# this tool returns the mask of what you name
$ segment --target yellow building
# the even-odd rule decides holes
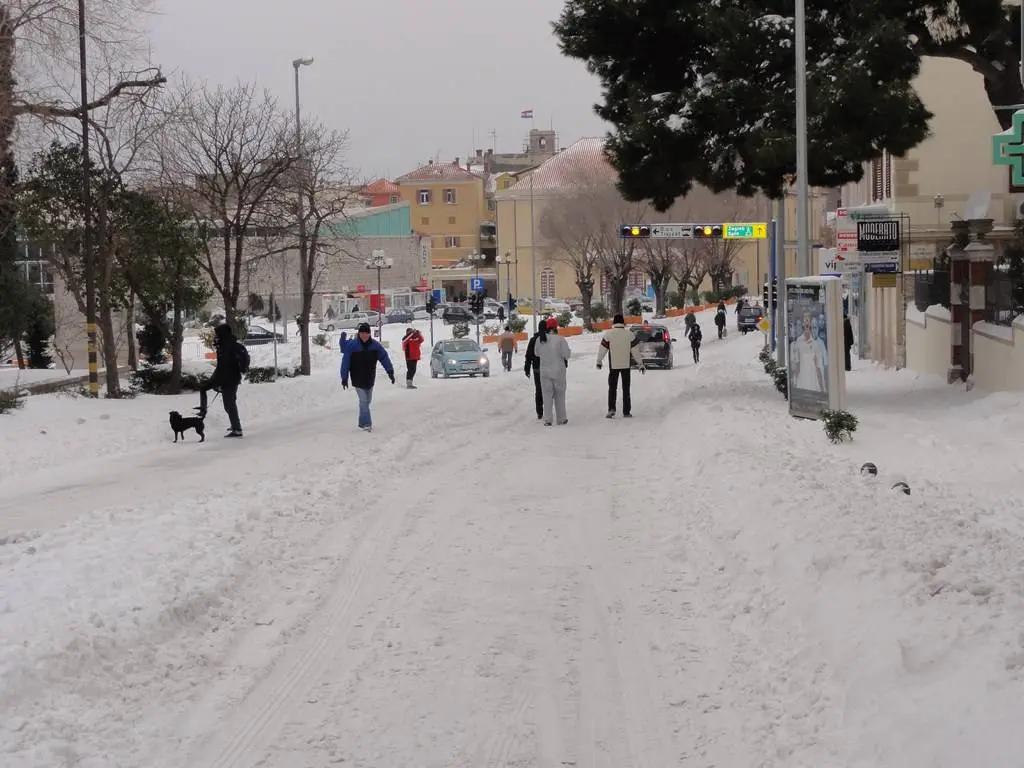
[[[411,207],[411,226],[416,233],[430,237],[432,244],[432,260],[434,266],[449,266],[459,262],[471,253],[479,252],[481,247],[481,225],[489,218],[485,201],[484,179],[461,166],[458,158],[451,164],[429,163],[397,179],[401,200],[409,202]]]

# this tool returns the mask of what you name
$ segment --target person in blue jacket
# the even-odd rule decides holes
[[[372,432],[372,421],[370,409],[378,361],[385,370],[392,384],[396,383],[393,366],[385,349],[379,342],[371,338],[371,330],[369,324],[363,323],[358,327],[357,336],[344,344],[340,374],[343,388],[348,389],[350,377],[359,399],[358,427],[367,432]]]

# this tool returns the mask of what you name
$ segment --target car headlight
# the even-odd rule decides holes
[[[453,359],[446,360],[446,364],[450,366],[454,366],[457,365],[457,361]]]
[[[485,357],[481,357],[479,361],[480,365],[488,365],[489,363],[488,359]]]

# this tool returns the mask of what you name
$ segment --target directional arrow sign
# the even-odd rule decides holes
[[[651,226],[651,238],[664,239],[670,239],[689,238],[693,237],[693,225],[689,224],[655,224]]]
[[[767,223],[724,223],[723,239],[767,239]]]

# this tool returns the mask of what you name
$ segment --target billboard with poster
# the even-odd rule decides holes
[[[788,353],[787,380],[791,415],[807,418],[819,418],[822,410],[843,408],[845,400],[845,380],[843,339],[842,288],[838,277],[811,277],[787,279]]]

